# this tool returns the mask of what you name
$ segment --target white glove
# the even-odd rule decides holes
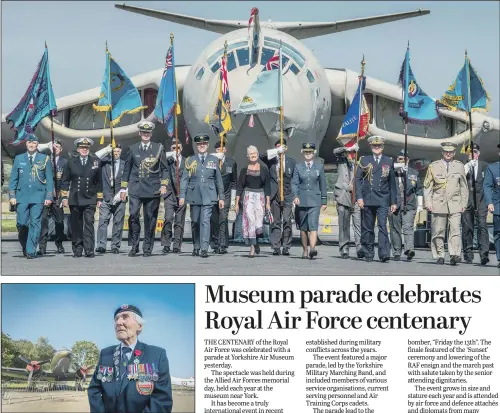
[[[408,166],[407,164],[403,164],[402,169],[405,173],[406,172],[408,171]]]
[[[119,203],[120,201],[121,203],[121,192],[123,191],[121,191],[117,193],[114,197],[112,201],[112,205],[115,205]]]
[[[222,160],[224,156],[224,153],[219,153],[215,152],[215,153],[210,154],[216,157],[220,160]]]
[[[52,142],[50,142],[46,144],[39,144],[37,148],[39,152],[43,152],[49,150],[51,154],[52,152],[53,154],[53,149]]]
[[[359,147],[357,143],[352,146],[348,148],[346,148],[346,151],[351,152],[357,152],[359,149]]]
[[[95,154],[99,159],[103,159],[103,158],[108,155],[112,152],[112,148],[110,143],[108,146],[102,149],[95,152]]]
[[[235,203],[236,191],[234,188],[232,191],[231,189],[231,202],[230,207],[232,210],[235,206]]]
[[[277,149],[277,153],[279,154],[284,153],[286,149],[285,146],[281,146]]]
[[[166,152],[166,158],[175,158],[175,156],[176,152],[174,151],[169,151],[171,152]]]
[[[404,165],[404,163],[394,163],[394,168],[398,170],[402,169]]]
[[[418,204],[416,212],[418,213],[422,211],[423,211],[423,196],[418,196],[417,198],[417,202]]]

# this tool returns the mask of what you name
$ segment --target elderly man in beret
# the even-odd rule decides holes
[[[165,349],[140,342],[138,338],[142,331],[144,323],[141,311],[135,305],[123,305],[114,312],[114,322],[116,338],[120,341],[119,345],[107,347],[101,350],[99,360],[88,389],[88,396],[91,413],[171,413],[173,403],[169,365]]]
[[[469,193],[465,169],[463,163],[454,159],[457,144],[450,142],[442,142],[442,159],[433,162],[429,165],[424,183],[424,201],[426,209],[432,213],[431,224],[431,248],[434,259],[438,258],[436,264],[443,265],[445,255],[444,244],[447,222],[448,220],[448,248],[450,256],[450,264],[455,265],[461,261],[461,244],[460,227],[461,215],[467,206]]]

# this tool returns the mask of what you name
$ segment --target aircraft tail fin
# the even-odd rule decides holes
[[[262,26],[279,30],[291,35],[299,40],[309,38],[386,23],[409,18],[417,17],[430,14],[430,10],[424,9],[419,9],[415,11],[396,13],[370,17],[353,19],[334,22],[267,22]],[[126,5],[124,4],[115,4],[115,8],[151,17],[161,19],[175,23],[221,34],[225,34],[235,30],[247,27],[248,22],[243,20],[218,20],[208,19],[146,8]]]

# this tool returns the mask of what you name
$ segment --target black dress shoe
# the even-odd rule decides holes
[[[381,258],[380,256],[380,261],[386,263],[384,262],[388,262],[390,259],[390,257],[388,256],[382,256]]]
[[[372,262],[373,261],[373,257],[366,257],[365,260],[366,258],[366,262]]]
[[[23,249],[22,253],[23,251],[23,256],[26,257],[27,257],[27,253],[25,249]]]
[[[437,263],[439,265],[444,265],[444,258],[438,258]]]
[[[290,255],[289,250],[289,248],[283,248],[282,255],[287,256],[289,256]]]
[[[215,254],[219,254],[220,249],[218,248],[220,247],[214,247],[216,248],[212,248],[212,253]]]
[[[360,260],[361,259],[365,257],[365,254],[363,250],[359,250],[358,252],[357,250],[357,256]]]
[[[347,253],[342,253],[341,256],[342,259],[347,259],[349,258],[349,254]]]
[[[133,257],[137,255],[138,254],[138,250],[136,248],[132,248],[129,252],[128,255],[129,257]]]
[[[37,253],[38,256],[43,256],[47,254],[46,249],[44,248],[40,248],[38,252]]]
[[[56,253],[59,254],[64,254],[65,252],[65,250],[63,246],[61,245],[57,246],[57,248]]]
[[[166,254],[166,253],[170,253],[170,247],[168,246],[164,246],[162,252]]]
[[[414,256],[415,256],[415,252],[413,250],[409,250],[407,254],[405,253],[407,256],[407,261],[411,261]]]
[[[497,263],[497,268],[500,268],[500,262]]]
[[[256,244],[255,247],[255,254],[258,254],[256,255],[260,254],[260,245]]]
[[[307,252],[302,255],[302,259],[308,259],[309,258]]]
[[[82,257],[82,253],[80,252],[74,252],[73,257],[76,258],[80,258]]]
[[[114,254],[119,254],[120,252],[118,248],[112,248],[111,252]]]
[[[208,254],[206,250],[202,250],[200,256],[203,258],[208,258],[209,255]]]
[[[103,247],[99,247],[95,249],[95,252],[100,253],[106,253],[106,249]]]
[[[275,256],[279,256],[281,252],[280,253],[280,248],[274,248],[273,253],[272,255]]]
[[[223,247],[219,249],[219,254],[227,254],[227,252],[228,252],[226,248]]]
[[[481,260],[481,265],[484,266],[488,264],[490,260],[489,259],[488,257],[483,257]]]
[[[144,252],[143,255],[145,257],[151,257],[152,255],[152,253],[150,252]]]
[[[180,253],[182,251],[178,248],[173,248],[172,252],[176,254]]]
[[[199,250],[200,249],[194,249],[192,253],[192,256],[198,256],[200,255]]]
[[[93,252],[88,252],[90,253],[86,253],[85,256],[85,257],[89,258],[93,258],[95,257],[95,253]]]
[[[401,258],[400,255],[395,255],[393,258],[394,261],[400,261]]]
[[[316,249],[312,248],[311,247],[309,254],[310,259],[313,259],[316,255],[317,257],[318,253]]]

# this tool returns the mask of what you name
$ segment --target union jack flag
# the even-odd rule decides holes
[[[172,47],[170,47],[167,54],[166,59],[164,71],[162,77],[166,77],[165,76],[168,70],[168,68],[172,68]]]
[[[279,69],[279,51],[275,51],[274,55],[269,59],[264,68],[263,71],[267,71],[272,70]]]

